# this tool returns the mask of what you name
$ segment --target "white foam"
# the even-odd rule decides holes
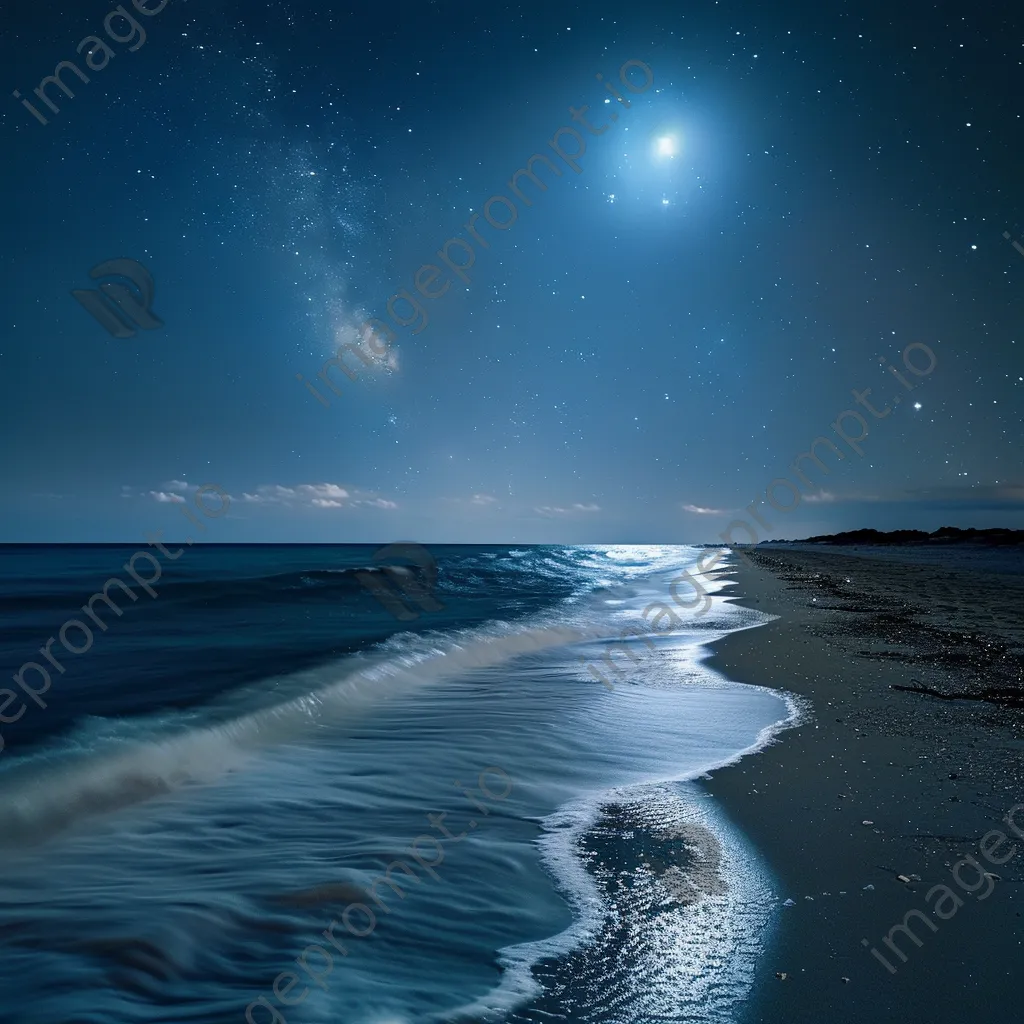
[[[542,821],[546,833],[537,841],[544,863],[574,915],[572,924],[562,932],[540,940],[510,946],[498,951],[504,974],[499,984],[485,995],[458,1008],[446,1017],[486,1019],[499,1018],[541,996],[544,988],[533,978],[533,968],[544,960],[565,957],[594,940],[613,909],[603,899],[599,887],[577,853],[580,839],[598,821],[607,805],[636,801],[637,797],[665,783],[688,783],[757,753],[776,742],[782,732],[806,723],[811,717],[811,703],[803,697],[758,686],[749,688],[784,700],[787,716],[761,729],[753,743],[734,754],[698,768],[635,785],[613,788],[599,795],[573,800]],[[703,957],[706,973],[727,964],[741,946],[748,945],[741,970],[731,978],[723,967],[719,992],[726,991],[732,1004],[746,996],[760,934],[767,925],[768,913],[756,909],[768,906],[768,874],[748,842],[718,813],[698,804],[696,792],[687,810],[718,835],[724,852],[724,870],[731,883],[730,894],[724,900],[710,901],[702,912],[688,921],[684,912],[670,923],[661,922],[665,933],[675,932],[677,945],[686,945],[688,958]],[[720,610],[732,609],[741,621],[727,632],[762,626],[779,617],[724,603]],[[742,927],[726,928],[727,938],[714,944],[707,939],[709,913],[715,915],[716,926],[743,917]],[[730,1016],[719,1017],[714,1006],[702,1006],[698,1019],[730,1021]],[[682,965],[679,979],[695,989],[693,964]],[[669,1020],[680,1008],[663,1008],[648,1013]],[[709,643],[715,637],[704,637],[701,642]]]
[[[611,614],[605,599],[596,595],[590,601],[513,623],[498,621],[449,633],[397,634],[372,652],[357,655],[285,678],[265,680],[258,687],[219,700],[222,709],[237,705],[232,717],[211,724],[200,709],[173,716],[152,716],[126,724],[81,726],[61,745],[21,759],[6,758],[0,768],[7,798],[0,812],[0,843],[14,845],[43,838],[91,816],[112,811],[191,785],[208,784],[241,769],[262,752],[288,742],[314,742],[323,731],[372,710],[374,706],[393,697],[533,654],[589,640],[612,640],[620,631],[620,622],[633,615]],[[268,691],[284,698],[266,707]],[[735,612],[723,604],[720,609],[726,618],[735,618]],[[265,705],[246,712],[246,702]]]

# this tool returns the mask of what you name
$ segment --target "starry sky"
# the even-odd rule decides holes
[[[709,541],[789,469],[815,437],[829,435],[845,452],[789,512],[760,508],[777,538],[858,528],[1024,527],[1021,429],[1024,406],[1024,144],[1024,17],[1018,5],[902,2],[534,2],[447,0],[340,5],[297,0],[136,0],[110,19],[112,0],[4,4],[0,158],[6,243],[0,253],[0,413],[4,442],[0,541],[141,541],[148,532],[179,540],[203,484],[231,497],[203,538],[212,541],[675,543]],[[115,338],[71,293],[100,287],[89,270],[114,258],[138,261],[155,281],[151,312],[163,324]],[[356,343],[375,318],[384,355],[316,378],[340,345]],[[74,99],[50,86],[56,114],[33,92],[60,61],[89,59],[88,84],[65,71]],[[862,411],[869,432],[856,455],[831,426],[845,409]],[[521,200],[508,184],[534,153],[545,192],[520,177]],[[877,420],[853,398],[869,387],[877,410],[903,399]]]

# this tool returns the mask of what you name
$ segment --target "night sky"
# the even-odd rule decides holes
[[[140,541],[149,532],[180,540],[198,487],[210,483],[230,496],[230,509],[203,534],[207,541],[686,542],[710,540],[779,478],[818,435],[841,446],[792,512],[759,508],[777,538],[857,528],[1024,527],[1021,425],[1024,400],[1024,249],[1024,22],[1019,5],[946,3],[536,2],[429,0],[384,4],[191,0],[124,8],[147,34],[144,42],[108,0],[3,2],[0,131],[5,240],[0,288],[0,412],[4,441],[0,541]],[[99,287],[89,270],[114,258],[139,261],[156,283],[151,312],[163,324],[115,338],[71,293]],[[348,353],[354,379],[321,367],[376,317],[383,356],[365,365]],[[91,82],[64,71],[73,99],[49,87],[56,114],[33,92],[62,60],[75,60]],[[845,410],[860,411],[869,427],[861,458],[830,427]],[[520,176],[518,199],[508,183],[533,154],[545,191]],[[874,408],[892,412],[877,419],[850,394],[870,388]],[[443,263],[437,251],[447,249],[470,283]]]

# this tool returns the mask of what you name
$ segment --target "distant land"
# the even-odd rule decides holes
[[[943,546],[972,544],[991,547],[1024,546],[1024,531],[1002,528],[984,529],[943,527],[931,533],[915,530],[880,531],[872,529],[863,529],[813,537],[802,540],[774,540],[762,542],[768,544],[804,544],[813,543],[839,545],[921,546],[926,545]]]

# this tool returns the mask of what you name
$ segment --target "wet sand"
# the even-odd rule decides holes
[[[795,902],[777,910],[778,928],[741,1019],[748,1022],[792,1022],[900,1020],[960,1024],[981,1009],[1013,1019],[1020,1015],[1019,975],[1024,954],[1024,845],[1001,820],[1014,805],[1024,803],[1024,577],[880,561],[835,551],[763,546],[740,561],[732,594],[744,604],[781,617],[766,626],[730,635],[716,644],[711,665],[731,679],[794,692],[812,701],[813,717],[799,728],[785,731],[770,748],[716,773],[704,786],[761,851],[778,879],[781,897]],[[1017,852],[1000,866],[981,856],[980,841],[995,828],[1009,835]],[[905,962],[883,940],[906,921],[922,945],[901,931],[890,935]],[[967,855],[998,878],[987,879],[967,865],[951,871]],[[987,849],[1004,858],[1013,845]],[[1024,810],[1015,819],[1024,832]],[[933,888],[948,885],[951,897]]]
[[[506,1016],[470,1018],[475,1022],[505,1020],[519,1024],[549,1024],[553,1021],[603,1023],[724,1021],[749,990],[749,966],[762,958],[764,928],[771,911],[771,893],[766,877],[749,869],[753,852],[723,839],[722,822],[707,818],[705,804],[712,803],[690,787],[682,795],[674,784],[633,787],[602,807],[594,822],[582,831],[573,847],[600,900],[601,912],[586,940],[569,953],[542,958],[531,967],[532,977],[543,986],[543,994]]]

